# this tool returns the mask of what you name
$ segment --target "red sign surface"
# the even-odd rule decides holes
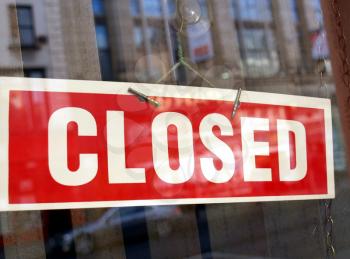
[[[313,98],[250,92],[243,91],[239,109],[235,117],[231,118],[233,103],[236,91],[215,89],[169,86],[58,80],[3,79],[0,84],[7,89],[1,91],[1,98],[8,101],[1,104],[0,118],[7,128],[1,135],[2,162],[2,184],[5,188],[3,210],[146,205],[255,201],[333,198],[334,192],[331,116],[329,100]],[[152,97],[160,103],[160,108],[141,101],[135,96],[126,92],[130,86]]]

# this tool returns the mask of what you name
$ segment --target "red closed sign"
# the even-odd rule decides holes
[[[0,78],[1,93],[0,116],[1,126],[0,137],[1,151],[0,180],[1,210],[69,208],[202,203],[313,199],[334,198],[334,180],[330,100],[324,99],[243,91],[240,106],[235,116],[231,117],[236,91],[232,90],[144,84],[57,80]],[[127,92],[130,87],[150,96],[161,104],[158,108]]]

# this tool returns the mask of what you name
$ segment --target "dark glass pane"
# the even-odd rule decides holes
[[[45,70],[43,69],[24,69],[24,74],[26,77],[37,78],[44,78],[45,76]]]
[[[27,29],[28,28],[20,28],[20,33],[21,45],[24,46],[31,46],[35,45],[35,39],[33,31],[31,28]]]
[[[31,8],[29,7],[17,7],[17,12],[18,22],[19,26],[31,26],[33,25],[32,12]]]
[[[108,38],[108,34],[107,30],[106,25],[102,24],[98,25],[96,25],[96,35],[97,45],[99,49],[108,49],[109,47]]]
[[[110,52],[105,50],[99,50],[99,55],[100,65],[101,69],[102,79],[105,80],[109,81],[113,79],[112,65],[111,62]]]

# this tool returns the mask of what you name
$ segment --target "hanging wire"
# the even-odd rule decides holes
[[[199,77],[211,87],[215,87],[213,83],[208,80],[201,72],[194,68],[185,60],[183,48],[181,40],[181,36],[183,33],[184,26],[188,24],[194,24],[199,22],[202,14],[196,14],[195,11],[190,8],[186,7],[186,4],[190,5],[190,1],[196,1],[196,3],[199,6],[198,0],[176,0],[176,16],[180,21],[180,25],[176,35],[177,48],[177,52],[178,62],[173,65],[156,83],[160,83],[164,81],[171,74],[181,66],[183,66],[192,72]],[[241,86],[237,92],[235,99],[232,113],[230,117],[234,118],[240,106],[240,100],[242,89]],[[193,19],[187,19],[182,9],[184,9],[190,13],[193,17]],[[182,4],[182,6],[179,5]]]
[[[332,215],[332,200],[330,199],[331,200],[326,200],[324,204],[325,208],[325,226],[326,240],[327,256],[330,257],[334,257],[336,254],[334,243],[334,233],[333,229],[334,221]]]
[[[157,83],[161,83],[162,82],[172,73],[181,66],[183,66],[192,72],[199,77],[209,85],[214,88],[214,84],[209,81],[201,72],[194,68],[185,60],[181,38],[186,21],[185,22],[186,19],[185,14],[181,13],[180,8],[180,4],[181,2],[184,6],[187,2],[183,0],[177,0],[176,5],[177,18],[180,19],[180,26],[176,34],[177,42],[177,52],[178,62],[171,67],[170,70],[165,73],[157,82]],[[201,14],[197,14],[196,18],[192,21],[188,21],[187,23],[189,24],[193,24],[197,23],[200,19],[201,18]],[[191,14],[193,15],[194,10]],[[199,0],[194,0],[197,1]]]

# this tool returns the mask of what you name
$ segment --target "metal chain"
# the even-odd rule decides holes
[[[341,62],[342,68],[342,81],[344,85],[347,89],[348,95],[346,99],[345,107],[349,107],[345,110],[346,121],[350,124],[350,108],[349,110],[350,104],[350,64],[349,60],[347,56],[347,49],[346,40],[341,19],[341,10],[339,6],[338,0],[332,0],[331,4],[334,16],[335,16],[335,27],[340,55],[339,56]]]
[[[341,50],[340,56],[343,68],[343,74],[342,78],[343,82],[347,88],[350,95],[350,79],[349,62],[346,55],[346,51],[345,37],[343,32],[342,25],[340,18],[340,12],[337,0],[332,0],[332,8],[334,13],[336,17],[336,29],[338,40],[339,45]],[[334,243],[334,238],[333,227],[334,221],[332,215],[332,200],[330,199],[324,201],[324,209],[325,213],[324,222],[325,240],[327,257],[328,258],[334,257],[336,253]],[[321,63],[319,63],[317,68],[319,75],[319,79],[320,85],[319,89],[321,97],[328,97],[327,85],[324,79],[324,74],[326,71],[326,59],[324,56]],[[325,92],[325,96],[322,96],[322,90],[326,91]],[[321,28],[321,21],[319,21]],[[322,30],[319,31],[322,33]],[[350,100],[348,97],[348,101]]]
[[[332,217],[332,200],[326,200],[324,205],[325,207],[325,227],[326,239],[327,255],[328,259],[330,257],[334,257],[336,253],[335,251],[334,242],[334,238],[333,227],[334,221]]]

